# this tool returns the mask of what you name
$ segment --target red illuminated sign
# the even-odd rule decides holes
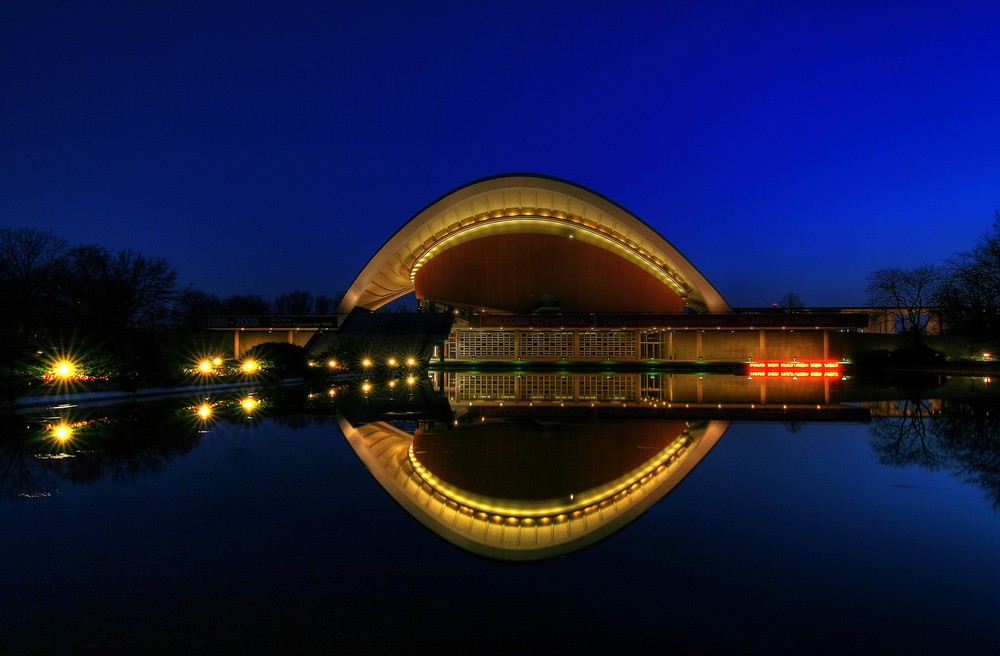
[[[769,362],[751,362],[746,365],[750,377],[829,378],[840,377],[840,362],[802,362],[794,361],[790,362],[776,361]]]

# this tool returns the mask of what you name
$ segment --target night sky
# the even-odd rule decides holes
[[[382,243],[428,202],[476,178],[507,172],[534,172],[566,178],[611,198],[656,228],[697,266],[733,306],[766,305],[793,291],[811,306],[865,304],[865,277],[875,269],[938,262],[967,247],[991,225],[1000,197],[1000,11],[995,3],[889,2],[704,2],[183,2],[57,2],[6,0],[0,12],[0,226],[47,229],[75,244],[94,243],[165,258],[177,268],[182,282],[221,296],[256,293],[268,299],[296,288],[329,296],[345,289]]]

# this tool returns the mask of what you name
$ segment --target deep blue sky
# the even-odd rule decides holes
[[[296,288],[329,295],[345,288],[386,238],[429,201],[475,178],[510,171],[530,171],[567,178],[612,198],[655,227],[697,265],[732,305],[766,305],[792,290],[811,305],[864,304],[865,276],[874,269],[937,262],[968,246],[990,226],[1000,198],[1000,10],[993,3],[753,2],[343,2],[57,2],[7,0],[0,9],[0,225],[50,230],[74,243],[97,243],[166,258],[179,270],[182,281],[216,294],[258,293],[267,298]]]

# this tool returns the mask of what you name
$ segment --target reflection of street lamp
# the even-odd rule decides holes
[[[53,438],[60,442],[65,442],[72,436],[72,428],[67,423],[61,423],[51,428]]]

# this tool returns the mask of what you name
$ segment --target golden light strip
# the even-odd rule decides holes
[[[591,514],[619,502],[624,498],[643,489],[667,472],[668,468],[676,463],[694,441],[686,429],[679,437],[648,465],[624,482],[609,490],[602,489],[570,506],[553,506],[536,508],[530,511],[500,505],[484,504],[471,498],[441,481],[418,461],[412,444],[408,447],[407,458],[414,474],[422,481],[420,487],[438,501],[461,514],[483,521],[510,526],[544,526],[561,523]]]
[[[445,244],[463,235],[507,222],[526,223],[547,223],[562,227],[570,227],[595,237],[597,241],[609,243],[623,251],[627,259],[639,260],[640,266],[674,289],[681,297],[686,297],[690,289],[673,269],[653,258],[651,252],[648,256],[638,245],[631,244],[613,233],[605,232],[582,223],[567,219],[551,218],[537,215],[531,216],[523,215],[507,216],[495,217],[491,216],[471,223],[461,221],[446,229],[451,231],[438,239],[432,239],[432,245],[424,250],[415,260],[410,269],[409,278],[413,283],[417,272],[427,261],[444,250]]]

